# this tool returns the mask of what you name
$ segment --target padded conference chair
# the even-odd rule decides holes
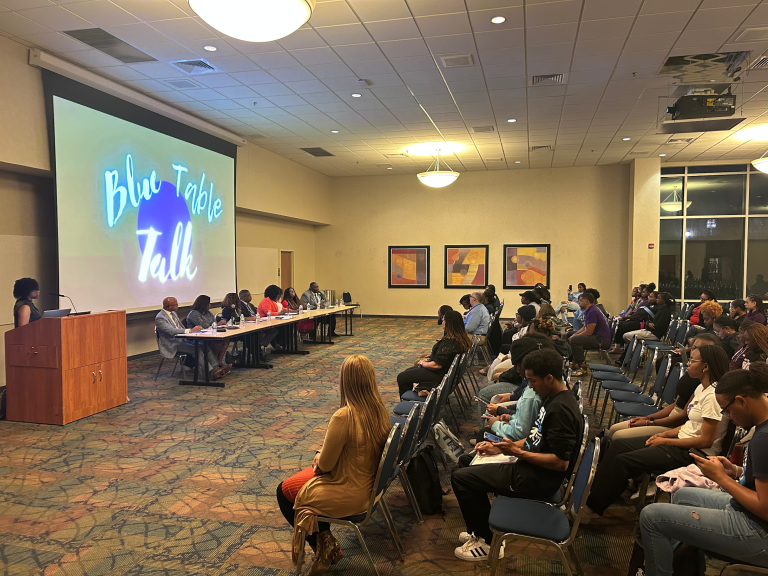
[[[399,448],[398,449],[392,480],[400,479],[405,495],[412,507],[419,523],[423,523],[423,518],[411,485],[406,473],[406,469],[416,446],[416,433],[420,424],[420,415],[424,405],[415,403],[403,426],[403,431]]]
[[[178,352],[173,356],[167,358],[162,355],[162,351],[160,351],[159,344],[159,336],[155,329],[156,339],[158,345],[158,349],[160,352],[160,361],[157,370],[156,375],[154,380],[157,381],[160,372],[165,360],[167,359],[171,360],[175,360],[174,366],[171,375],[172,378],[175,373],[175,371],[178,367],[180,360],[182,363],[182,372],[183,370],[184,362],[186,358],[186,354],[179,354]]]
[[[563,565],[568,576],[573,576],[573,571],[566,555],[566,550],[573,561],[577,574],[583,576],[583,569],[571,545],[576,537],[580,520],[580,513],[588,497],[597,466],[600,446],[594,439],[588,446],[580,464],[576,471],[572,496],[565,512],[552,504],[519,498],[498,497],[494,500],[489,517],[489,523],[494,535],[489,553],[490,561],[490,576],[496,576],[499,563],[498,557],[501,545],[512,539],[519,539],[534,543],[555,547],[558,551]]]
[[[355,532],[360,543],[374,572],[378,575],[375,564],[361,532],[360,527],[366,524],[377,508],[381,508],[385,521],[395,543],[399,557],[404,562],[404,549],[398,535],[388,507],[383,496],[392,479],[398,450],[400,444],[401,428],[399,424],[394,424],[384,447],[367,510],[363,513],[343,518],[331,518],[318,516],[318,521],[352,528]],[[297,561],[296,574],[301,574],[304,553],[306,533],[301,529],[301,545]]]

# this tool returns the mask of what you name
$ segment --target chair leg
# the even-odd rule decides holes
[[[381,498],[380,503],[381,509],[388,527],[396,546],[401,561],[405,562],[405,552],[401,541],[398,534],[388,506],[383,498]]]
[[[175,373],[175,371],[178,367],[179,363],[181,357],[177,356],[175,361],[173,369],[171,375],[171,377],[173,377]]]
[[[300,546],[297,558],[296,574],[300,576],[304,557],[305,545],[306,534],[303,530],[299,530],[300,538]]]
[[[355,531],[359,541],[373,569],[376,576],[378,576],[378,572],[376,566],[361,532],[357,525],[352,524],[352,526]]]
[[[489,552],[490,570],[490,576],[495,576],[498,569],[499,561],[499,553],[501,546],[505,539],[498,534],[494,532]]]
[[[402,467],[400,474],[400,480],[407,498],[412,507],[417,518],[417,523],[424,523],[424,519],[409,480],[406,473],[406,467]]]
[[[454,413],[453,408],[450,402],[450,398],[446,398],[446,406],[448,407],[450,415],[454,425],[457,432],[460,432],[460,426],[456,417]]]
[[[644,473],[641,478],[638,497],[636,505],[636,510],[639,515],[645,505],[646,501],[646,495],[648,486],[650,482],[650,476],[648,473]]]
[[[568,558],[562,546],[556,544],[563,566],[566,572],[567,576],[573,576],[573,571]],[[570,546],[569,549],[570,552]]]
[[[159,374],[164,362],[165,358],[163,357],[162,356],[157,370],[157,372],[154,380],[157,381]]]
[[[597,425],[599,428],[602,424],[602,423],[607,407],[607,403],[610,395],[609,391],[606,390],[604,396],[604,401],[602,409],[600,414],[600,418],[597,421]]]

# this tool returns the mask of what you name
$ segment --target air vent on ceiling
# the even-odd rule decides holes
[[[628,155],[631,156],[643,156],[648,155],[652,152],[650,151],[630,151]]]
[[[186,79],[173,79],[164,81],[168,85],[176,89],[183,90],[200,88],[200,85]]]
[[[214,66],[202,59],[193,59],[191,60],[182,60],[169,63],[187,74],[194,75],[219,71]]]
[[[124,63],[134,63],[155,61],[156,59],[141,51],[104,30],[99,28],[89,28],[66,31],[64,33]]]
[[[504,158],[486,158],[485,161],[488,162],[504,162]]]
[[[472,54],[464,54],[462,55],[441,56],[440,58],[442,62],[444,68],[463,67],[474,66],[474,59]]]
[[[393,165],[389,164],[376,164],[377,167],[384,169],[391,169]]]
[[[532,76],[531,85],[539,85],[562,84],[564,79],[564,74],[550,74],[548,75],[536,75]]]
[[[531,146],[530,149],[531,152],[540,151],[552,151],[553,149],[552,145],[546,145],[542,146]]]
[[[748,28],[742,31],[737,37],[734,41],[741,42],[768,41],[768,27],[760,27],[758,28]]]
[[[750,69],[755,69],[768,67],[768,57],[762,57],[758,59],[750,66]]]
[[[311,148],[300,148],[304,151],[313,156],[318,157],[331,157],[335,155],[319,147],[313,147]]]
[[[475,133],[490,133],[495,131],[495,126],[491,125],[487,126],[478,126],[472,127],[472,132]]]
[[[693,141],[695,139],[693,138],[670,138],[667,142],[667,144],[687,144]]]
[[[407,155],[404,153],[391,153],[389,154],[384,154],[385,157],[390,158],[407,158]]]

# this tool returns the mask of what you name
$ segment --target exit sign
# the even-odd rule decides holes
[[[648,245],[648,249],[653,249],[655,248],[655,244],[653,243],[649,243]]]

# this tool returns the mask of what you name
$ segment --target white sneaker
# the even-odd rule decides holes
[[[463,544],[470,540],[472,537],[471,533],[465,532],[461,532],[459,536],[459,542]]]
[[[455,548],[454,553],[457,558],[467,561],[474,562],[487,561],[490,550],[490,546],[481,538],[471,536],[462,546]],[[499,559],[504,558],[504,545],[501,546],[499,554]]]
[[[656,492],[657,487],[655,481],[651,481],[648,485],[646,493],[646,499],[654,496]],[[632,502],[636,501],[639,497],[639,489],[630,497],[630,501]]]

